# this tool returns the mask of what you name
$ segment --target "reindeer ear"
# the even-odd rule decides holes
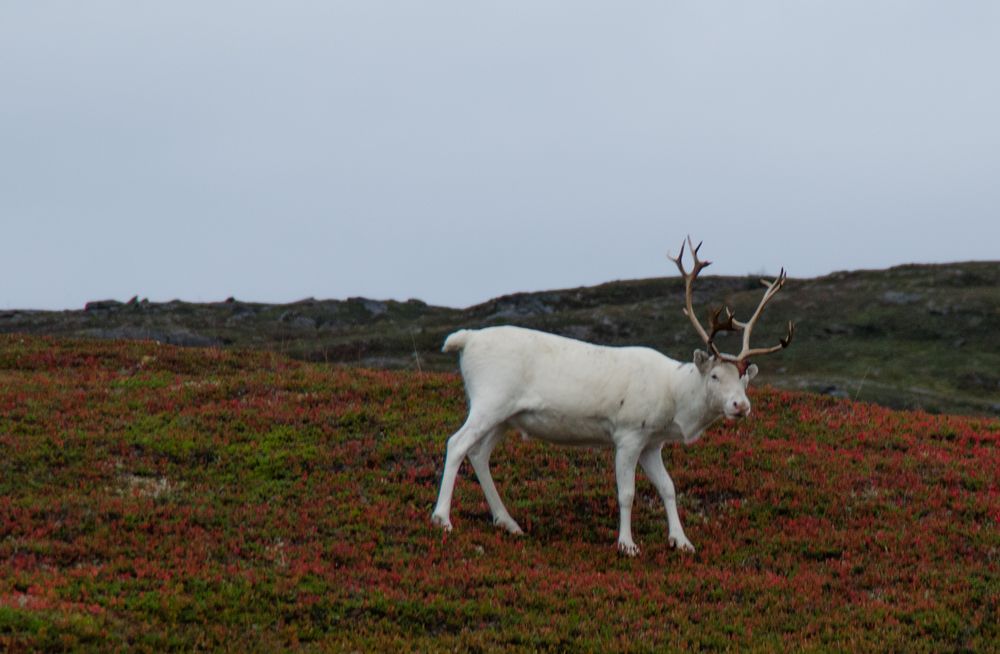
[[[696,349],[693,354],[693,362],[702,374],[706,373],[711,366],[712,360],[712,356],[704,350]]]
[[[759,371],[756,364],[750,364],[745,372],[743,376],[747,382],[751,381],[757,375]]]

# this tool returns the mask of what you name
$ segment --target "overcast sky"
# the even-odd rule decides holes
[[[108,298],[286,301],[359,295],[465,306],[505,293],[675,274],[665,256],[690,232],[718,274],[773,272],[783,264],[794,278],[911,262],[1000,259],[1000,3],[995,0],[601,1],[199,1],[3,0],[0,8],[0,308],[79,308],[88,300]]]

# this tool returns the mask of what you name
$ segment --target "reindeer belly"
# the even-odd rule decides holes
[[[610,420],[602,416],[569,416],[550,411],[536,410],[522,411],[506,421],[512,426],[530,437],[561,445],[609,447],[613,445],[612,436],[613,426]]]

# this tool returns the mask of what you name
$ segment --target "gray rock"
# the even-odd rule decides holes
[[[820,389],[820,394],[827,395],[837,398],[847,398],[850,396],[846,390],[842,389],[835,385],[828,385]]]
[[[90,312],[99,311],[106,311],[115,310],[123,306],[122,302],[115,300],[102,300],[100,301],[93,301],[85,303],[84,311]]]
[[[292,327],[300,329],[316,329],[317,323],[315,319],[305,316],[297,316],[289,323]]]
[[[236,310],[231,316],[227,318],[225,324],[228,326],[238,325],[253,319],[256,315],[255,312],[249,309]]]
[[[314,318],[302,315],[296,311],[289,310],[282,313],[278,319],[280,322],[285,323],[294,328],[303,329],[315,329],[317,326],[317,322]]]
[[[361,302],[363,307],[373,315],[376,316],[384,314],[388,311],[388,305],[384,302],[376,300],[366,299],[362,299]]]
[[[926,306],[928,313],[939,316],[946,316],[952,313],[952,307],[948,305],[940,304],[932,300],[933,301],[928,302]]]
[[[901,305],[911,304],[922,300],[923,298],[920,294],[900,291],[890,291],[883,292],[882,296],[882,300],[890,304]]]
[[[537,296],[525,295],[514,295],[500,298],[495,301],[492,314],[488,317],[491,319],[502,318],[516,318],[552,314],[554,309]]]

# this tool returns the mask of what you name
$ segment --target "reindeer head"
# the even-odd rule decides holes
[[[750,364],[744,373],[729,362],[719,359],[705,351],[700,349],[694,351],[694,362],[700,374],[708,409],[714,416],[722,415],[731,420],[748,416],[751,407],[745,391],[758,370],[756,364]]]
[[[692,298],[692,284],[702,269],[712,262],[699,260],[698,255],[701,243],[694,247],[689,236],[687,242],[693,261],[693,269],[689,274],[683,266],[684,242],[677,258],[668,256],[677,266],[684,279],[686,304],[684,311],[709,351],[695,350],[694,362],[702,376],[710,408],[719,411],[728,419],[744,417],[750,413],[750,403],[746,396],[746,388],[758,371],[757,366],[750,362],[751,357],[776,352],[788,346],[794,334],[794,323],[789,321],[787,335],[779,340],[779,344],[771,347],[754,349],[750,347],[751,333],[765,306],[786,282],[786,274],[783,268],[774,281],[760,280],[766,288],[763,298],[749,320],[745,322],[737,321],[730,307],[721,307],[709,313],[711,331],[706,331],[694,314]],[[738,355],[727,354],[720,351],[713,341],[720,331],[743,331],[742,349]]]

